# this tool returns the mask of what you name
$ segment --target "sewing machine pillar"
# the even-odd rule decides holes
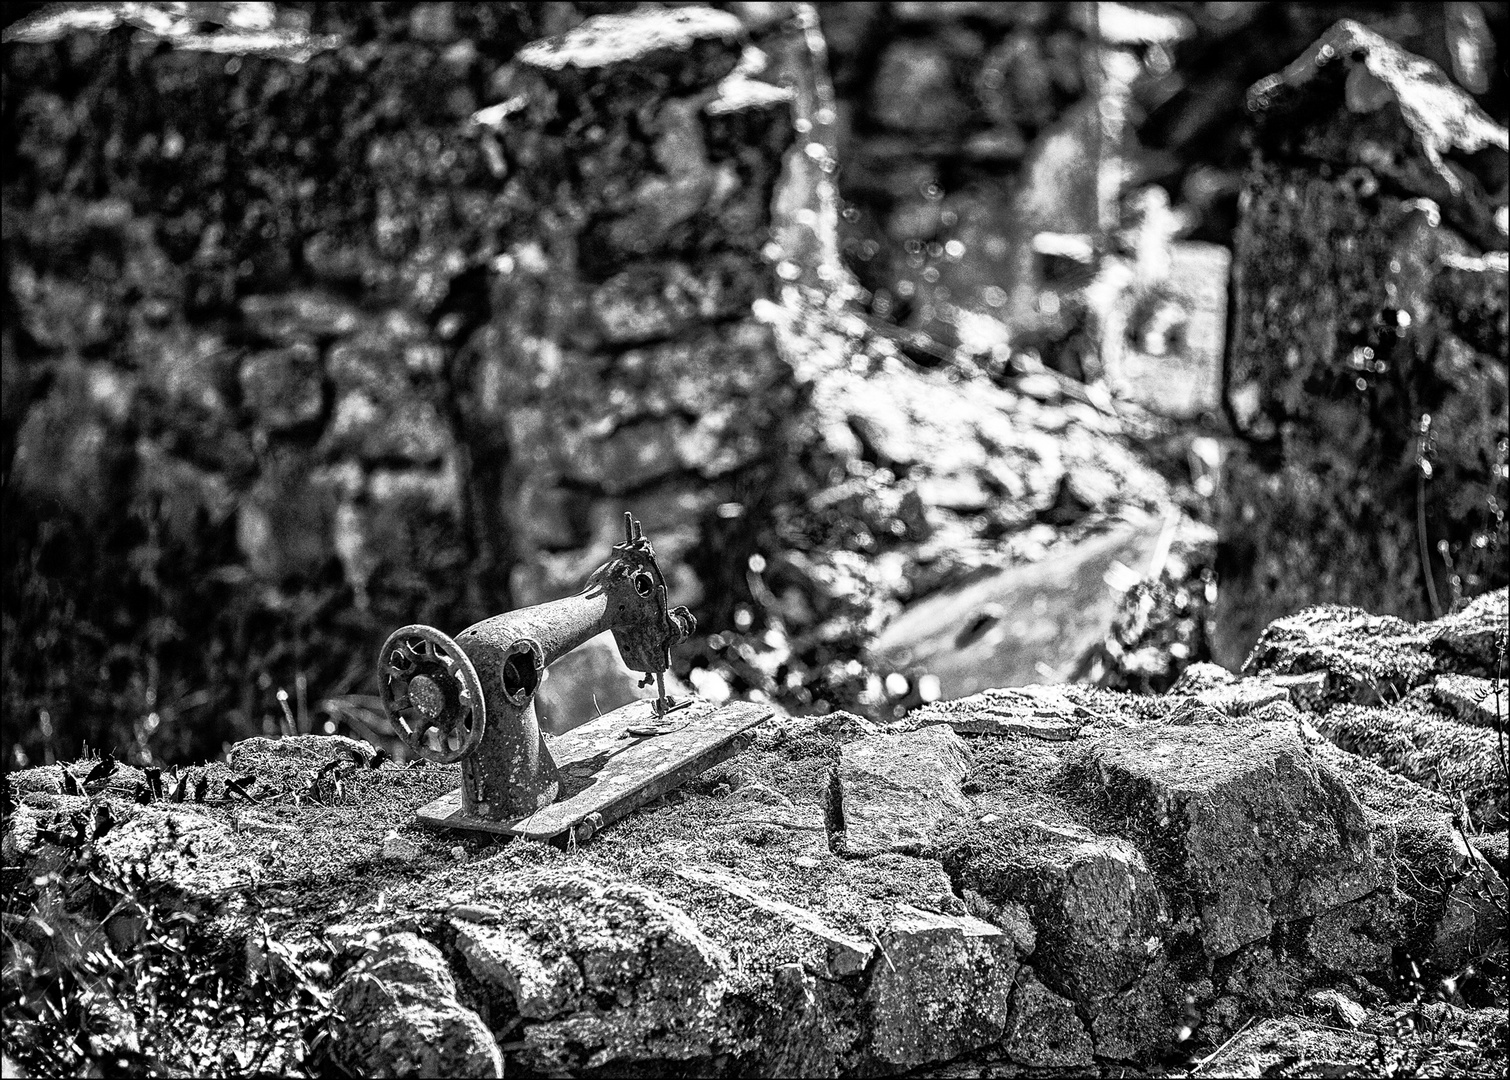
[[[463,759],[462,805],[468,814],[492,820],[512,819],[531,814],[555,801],[560,789],[556,765],[540,730],[534,696],[547,666],[608,627],[605,620],[609,610],[608,593],[572,596],[552,603],[518,610],[481,621],[459,634],[456,641],[474,665],[488,709],[488,720],[478,748]]]
[[[477,655],[491,651],[486,646],[467,651],[478,671],[484,694],[493,704],[478,750],[462,759],[462,798],[465,811],[476,817],[501,820],[526,816],[554,801],[559,791],[558,771],[540,730],[532,689],[523,705],[514,704],[504,690],[500,670]]]

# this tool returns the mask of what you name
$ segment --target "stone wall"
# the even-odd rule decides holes
[[[5,182],[5,710],[8,722],[33,727],[32,753],[59,733],[101,744],[122,712],[136,717],[137,752],[204,755],[229,731],[253,733],[274,721],[273,690],[286,688],[300,728],[330,718],[305,694],[366,694],[370,645],[395,624],[424,620],[454,631],[492,612],[573,589],[606,549],[605,532],[631,506],[661,544],[678,599],[697,604],[699,589],[683,558],[715,506],[736,506],[732,483],[778,446],[788,399],[769,331],[750,319],[751,302],[769,292],[770,204],[791,128],[785,93],[734,76],[747,34],[734,16],[697,8],[648,18],[615,43],[588,33],[519,55],[522,46],[582,21],[572,6],[423,5],[411,8],[314,4],[299,8],[250,5],[251,26],[158,22],[103,4],[115,28],[44,19],[4,45],[7,170]]]
[[[1219,371],[1224,345],[1227,264],[1252,126],[1242,96],[1252,82],[1290,61],[1340,16],[1353,18],[1439,64],[1495,116],[1510,101],[1501,64],[1510,28],[1502,5],[1417,5],[1373,2],[1321,8],[1297,4],[820,4],[836,90],[844,255],[876,313],[927,333],[910,346],[925,357],[934,339],[985,355],[1003,343],[1037,352],[1050,365],[1167,415],[1188,419],[1220,412]],[[1138,262],[1132,281],[1120,258]]]
[[[6,179],[6,520],[5,713],[31,729],[23,753],[87,740],[141,760],[202,758],[229,736],[331,725],[382,741],[385,726],[372,712],[370,650],[395,626],[420,620],[452,631],[508,607],[574,592],[632,508],[655,539],[674,592],[711,632],[678,657],[713,695],[749,688],[801,707],[892,707],[860,656],[880,625],[903,605],[982,567],[1025,561],[1169,505],[1168,485],[1134,455],[1135,434],[1112,409],[1027,360],[991,374],[966,363],[915,365],[882,325],[855,312],[837,256],[832,113],[815,13],[803,4],[608,14],[579,29],[585,7],[257,7],[267,25],[214,30],[107,4],[115,29],[70,29],[66,10],[11,33],[4,57],[17,167]]]
[[[1038,234],[1064,234],[1085,254],[1064,270],[1083,272],[1118,224],[1126,114],[1133,85],[1152,65],[1169,62],[1163,49],[1187,31],[1183,20],[1113,5],[890,3],[822,6],[839,105],[840,189],[847,201],[843,250],[877,313],[949,344],[992,338],[991,321],[1016,343],[1057,342],[1068,336],[1072,312],[1061,308],[1061,294],[1072,291]]]
[[[1288,68],[1251,89],[1250,106],[1260,119],[1259,151],[1245,183],[1233,274],[1236,306],[1225,390],[1231,418],[1245,444],[1229,463],[1220,494],[1222,663],[1239,663],[1264,622],[1319,600],[1355,604],[1412,619],[1447,611],[1506,580],[1507,506],[1506,221],[1510,148],[1505,131],[1434,65],[1352,22],[1340,22]]]
[[[1504,589],[1453,616],[1420,626],[1329,606],[1271,626],[1242,678],[1204,664],[1161,698],[1079,686],[1027,686],[936,704],[882,728],[846,713],[767,721],[748,750],[576,846],[433,832],[415,823],[411,811],[459,783],[459,766],[403,768],[351,739],[310,737],[240,742],[223,761],[164,776],[90,760],[9,773],[3,852],[31,918],[14,920],[5,991],[55,995],[75,936],[108,957],[141,955],[172,912],[196,959],[230,988],[299,973],[338,1009],[324,1042],[287,1025],[275,1034],[276,1059],[319,1070],[324,1054],[358,1075],[642,1074],[864,1076],[943,1068],[995,1074],[1055,1068],[1085,1073],[1172,1072],[1208,1057],[1260,1017],[1365,1029],[1339,1050],[1353,1064],[1379,1044],[1392,1054],[1426,1000],[1438,1023],[1466,1013],[1503,1029],[1503,989],[1489,963],[1505,943],[1504,751],[1475,777],[1436,769],[1421,751],[1481,748],[1503,724]],[[90,1060],[118,1053],[133,1061],[248,1027],[245,998],[144,1024],[160,978],[178,978],[183,961],[157,972],[111,963],[103,975],[124,1003],[112,1010],[81,1004]],[[40,1073],[82,1071],[20,1023],[6,1052]],[[1360,716],[1432,731],[1433,748],[1353,740]],[[130,869],[153,918],[97,922]],[[1456,817],[1464,778],[1474,817]]]

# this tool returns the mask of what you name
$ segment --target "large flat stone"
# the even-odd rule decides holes
[[[1043,560],[993,571],[976,581],[937,593],[915,604],[889,624],[871,648],[877,663],[891,670],[937,675],[944,698],[958,698],[991,688],[1068,680],[1094,647],[1102,643],[1118,611],[1122,596],[1103,580],[1115,562],[1134,569],[1147,566],[1163,530],[1160,520],[1138,516],[1136,520],[1051,551]]]

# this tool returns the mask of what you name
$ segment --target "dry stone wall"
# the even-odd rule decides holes
[[[108,5],[114,29],[74,26],[67,11],[22,26],[3,47],[16,166],[5,178],[6,413],[6,715],[37,724],[27,755],[59,738],[170,760],[208,755],[227,737],[279,731],[282,689],[296,730],[329,723],[372,735],[370,648],[395,626],[420,620],[452,631],[504,608],[573,592],[602,557],[625,508],[647,523],[678,597],[716,634],[684,662],[725,676],[798,707],[891,706],[859,659],[865,643],[900,606],[982,566],[1027,561],[1113,526],[1125,513],[1167,511],[1167,484],[1137,460],[1127,426],[1109,403],[1026,361],[995,379],[962,362],[924,371],[852,305],[837,255],[832,113],[814,12],[802,4],[594,15],[567,6],[261,7],[267,27],[179,27]]]
[[[1182,18],[1113,5],[883,3],[823,6],[820,14],[829,43],[838,102],[840,189],[847,202],[842,229],[845,256],[878,313],[941,341],[990,348],[993,325],[1016,345],[1058,343],[1070,336],[1082,311],[1071,278],[1094,273],[1093,262],[1119,223],[1119,201],[1124,184],[1122,153],[1132,86],[1190,28]]]
[[[101,744],[113,713],[138,716],[137,741],[168,757],[209,752],[225,731],[256,732],[277,713],[272,688],[366,693],[364,656],[385,627],[418,620],[456,629],[500,609],[573,590],[606,548],[603,531],[631,505],[660,542],[678,597],[696,605],[700,586],[683,559],[711,508],[733,501],[731,480],[771,453],[792,407],[769,331],[750,319],[751,302],[769,293],[771,198],[792,131],[785,92],[735,75],[747,34],[735,16],[700,8],[635,17],[519,54],[526,43],[568,30],[586,15],[569,5],[372,7],[251,5],[268,25],[197,36],[132,14],[100,28],[85,11],[28,24],[5,45],[8,166],[5,183],[6,635],[6,716]],[[278,34],[282,51],[259,48],[254,33]],[[299,693],[299,724],[319,710]]]
[[[1505,130],[1434,65],[1353,22],[1343,20],[1284,71],[1252,87],[1249,106],[1259,118],[1259,148],[1244,189],[1234,268],[1235,322],[1224,391],[1232,422],[1247,445],[1232,458],[1221,485],[1219,530],[1222,535],[1219,661],[1235,666],[1267,621],[1321,599],[1412,618],[1443,612],[1506,580],[1507,484],[1506,229],[1510,144]]]
[[[459,783],[458,767],[398,767],[351,740],[311,737],[241,742],[227,759],[183,772],[193,798],[157,797],[142,770],[87,761],[11,773],[3,858],[25,901],[87,933],[92,883],[135,864],[156,905],[199,915],[204,949],[237,971],[264,955],[244,941],[275,941],[283,956],[317,963],[342,1010],[329,1046],[341,1067],[364,1074],[500,1075],[502,1069],[565,1074],[684,1071],[716,1075],[884,1075],[950,1063],[974,1069],[1168,1070],[1207,1056],[1256,1018],[1290,1017],[1324,998],[1347,1025],[1419,995],[1414,969],[1456,1009],[1483,1009],[1492,989],[1475,960],[1505,945],[1503,773],[1496,816],[1459,820],[1449,778],[1345,742],[1338,721],[1359,703],[1404,687],[1447,693],[1504,668],[1507,593],[1501,589],[1458,615],[1419,626],[1343,608],[1318,608],[1270,627],[1244,678],[1202,664],[1162,698],[1067,685],[998,689],[928,707],[881,728],[848,713],[769,720],[750,749],[576,848],[435,834],[412,821],[412,810]],[[8,981],[45,976],[48,952],[20,919]],[[1412,723],[1460,738],[1476,728],[1423,708],[1410,692],[1395,708]],[[116,1046],[144,1037],[125,1011],[90,1021]],[[131,927],[116,927],[113,947],[130,948]]]

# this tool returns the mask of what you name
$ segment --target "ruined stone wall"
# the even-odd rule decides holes
[[[1507,581],[1507,483],[1506,267],[1507,135],[1442,70],[1355,23],[1342,21],[1288,68],[1252,88],[1249,106],[1261,117],[1259,153],[1246,179],[1235,256],[1235,321],[1226,382],[1228,406],[1244,446],[1229,464],[1221,491],[1222,579],[1220,661],[1239,663],[1264,622],[1318,601],[1366,605],[1377,611],[1420,619]]]
[[[1291,61],[1337,18],[1354,18],[1438,64],[1495,116],[1504,111],[1508,91],[1501,63],[1509,28],[1503,5],[1371,3],[1323,6],[1296,4],[1074,4],[878,3],[817,5],[827,38],[836,93],[844,260],[867,290],[872,310],[941,341],[984,352],[1001,339],[1038,352],[1050,365],[1087,381],[1104,378],[1117,393],[1166,414],[1187,417],[1217,409],[1216,377],[1225,325],[1225,293],[1205,286],[1227,278],[1224,248],[1231,246],[1251,124],[1243,99],[1247,86]],[[1140,257],[1133,289],[1105,259],[1147,245],[1147,203],[1161,201],[1153,231],[1176,265],[1161,268]],[[1160,341],[1170,321],[1191,328],[1193,341]]]
[[[845,258],[871,296],[872,310],[950,344],[979,335],[960,314],[968,311],[1009,325],[1014,340],[1065,336],[1065,314],[1039,303],[1046,276],[1032,240],[1040,232],[1076,235],[1088,248],[1113,225],[1118,184],[1102,158],[1120,146],[1120,106],[1142,65],[1134,50],[1098,50],[1097,5],[888,3],[820,6],[838,99],[841,191],[848,202],[843,229]],[[1158,27],[1154,38],[1179,36],[1175,23]],[[1115,5],[1117,17],[1137,14]]]
[[[859,662],[868,640],[902,606],[983,567],[1030,560],[1170,505],[1166,482],[1139,463],[1116,412],[1027,362],[993,377],[967,363],[920,371],[877,324],[853,311],[836,255],[833,126],[816,15],[805,4],[619,13],[551,46],[524,46],[578,25],[587,7],[265,8],[270,30],[221,28],[202,40],[125,23],[108,34],[51,31],[4,46],[17,169],[6,180],[6,549],[6,715],[37,727],[22,749],[86,739],[139,758],[179,760],[212,754],[226,735],[277,731],[285,702],[298,731],[329,724],[374,739],[369,651],[395,626],[420,620],[452,631],[508,607],[574,592],[632,509],[655,539],[675,596],[710,630],[679,655],[710,695],[755,690],[801,708],[890,708],[919,699],[920,671],[895,695]],[[129,747],[114,725],[135,718]]]
[[[766,294],[771,197],[791,130],[784,93],[732,79],[746,35],[734,16],[700,9],[668,14],[615,41],[584,38],[510,62],[527,42],[571,29],[593,5],[253,5],[254,27],[118,23],[105,34],[56,22],[4,46],[5,719],[34,751],[55,736],[106,744],[120,715],[138,716],[135,751],[170,757],[215,752],[226,732],[256,734],[279,714],[273,692],[285,688],[299,727],[340,718],[306,695],[366,695],[370,644],[395,625],[422,620],[453,631],[500,609],[572,590],[606,549],[602,528],[632,507],[663,546],[679,602],[698,602],[684,559],[703,516],[736,503],[732,484],[780,441],[780,375],[768,332],[749,319],[751,301]]]

